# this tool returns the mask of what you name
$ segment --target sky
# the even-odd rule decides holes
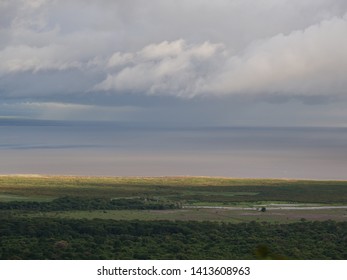
[[[46,120],[100,120],[180,126],[318,126],[346,127],[347,119],[347,1],[343,0],[189,0],[132,0],[126,1],[92,0],[0,0],[0,118],[24,118]]]

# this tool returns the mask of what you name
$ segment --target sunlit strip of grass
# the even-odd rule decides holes
[[[24,196],[9,194],[0,194],[0,202],[4,202],[23,201],[30,201],[45,202],[52,201],[53,199],[53,197],[43,196]]]

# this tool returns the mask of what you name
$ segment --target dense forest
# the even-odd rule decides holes
[[[64,196],[47,202],[27,201],[0,202],[0,210],[11,210],[34,211],[58,211],[81,210],[115,210],[134,209],[147,210],[149,209],[154,210],[175,209],[180,207],[180,203],[149,198],[134,198],[130,199],[124,198],[117,199],[95,198],[74,197]]]
[[[2,217],[0,221],[0,259],[347,259],[347,222],[326,221],[322,222],[309,222],[305,221],[292,224],[271,224],[254,222],[237,224],[206,222],[135,221],[93,220],[54,219],[38,218],[8,218]]]

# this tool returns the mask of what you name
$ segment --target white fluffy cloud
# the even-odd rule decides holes
[[[31,71],[35,72],[45,70],[64,70],[81,66],[81,62],[74,57],[70,55],[71,53],[66,47],[57,45],[52,45],[40,47],[36,47],[25,45],[19,45],[6,48],[0,52],[0,61],[2,62],[0,66],[0,73],[9,73],[25,71]]]
[[[269,93],[274,94],[283,93],[296,96],[305,95],[347,95],[347,81],[344,76],[347,71],[347,16],[340,18],[336,17],[326,20],[302,30],[294,31],[287,35],[280,34],[270,38],[255,42],[240,55],[230,57],[223,66],[217,79],[210,84],[206,84],[206,92],[215,92],[220,94],[249,93],[256,94]]]
[[[108,62],[109,70],[108,77],[94,88],[96,90],[114,90],[118,92],[129,92],[153,94],[168,94],[183,97],[192,97],[199,93],[199,87],[202,82],[217,69],[218,65],[226,55],[224,46],[220,44],[214,44],[207,42],[197,45],[189,45],[183,39],[171,42],[165,41],[161,43],[148,45],[141,50],[135,53],[116,53],[112,55]]]
[[[129,92],[164,95],[171,95],[189,98],[202,95],[231,95],[250,94],[254,95],[283,94],[291,96],[323,96],[346,95],[347,82],[345,76],[347,69],[347,15],[326,20],[302,30],[293,31],[287,35],[280,34],[275,36],[254,42],[241,53],[233,53],[222,44],[215,44],[208,42],[200,44],[190,44],[182,40],[148,45],[137,52],[131,53],[115,52],[108,61],[107,78],[96,86],[94,90],[105,90],[120,93]]]

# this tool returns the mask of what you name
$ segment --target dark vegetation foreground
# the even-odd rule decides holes
[[[33,219],[0,219],[0,259],[7,259],[347,259],[347,222],[303,222],[291,224],[262,224],[254,222],[235,224],[204,222],[137,221],[87,220],[73,220],[37,218]]]
[[[0,176],[0,259],[302,259],[347,259],[347,209],[343,208],[347,205],[347,181],[260,180],[212,178],[93,178],[69,177],[32,177]],[[274,204],[297,205],[342,206],[342,209],[322,210],[307,215],[307,210],[289,210],[296,215],[281,210],[267,210],[263,213],[255,210],[244,210],[253,205],[272,205]],[[229,218],[230,210],[219,210],[220,206],[239,207]],[[188,208],[205,206],[217,208],[208,209]],[[324,217],[336,217],[336,220],[324,220]],[[170,221],[162,219],[162,217],[170,217]],[[329,211],[335,215],[326,215]]]

